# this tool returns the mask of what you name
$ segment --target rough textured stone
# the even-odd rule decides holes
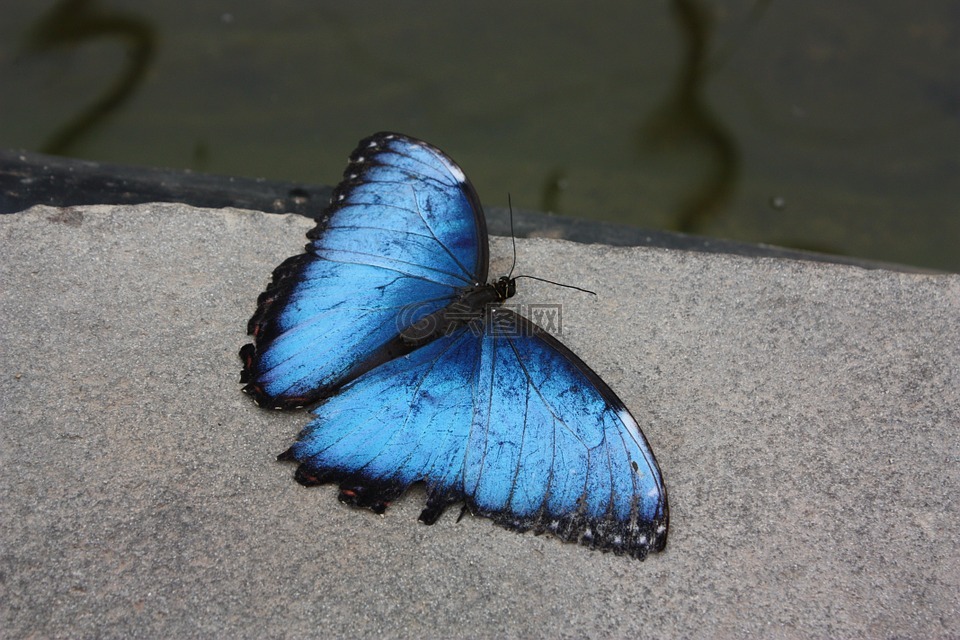
[[[414,490],[381,517],[337,503],[333,487],[305,489],[291,481],[292,467],[273,461],[307,420],[305,414],[261,411],[239,392],[237,350],[245,341],[244,326],[273,267],[302,247],[308,220],[231,210],[198,210],[175,204],[45,209],[0,217],[0,417],[0,631],[7,636],[423,636],[629,636],[700,635],[927,636],[960,634],[960,533],[957,496],[960,492],[960,276],[918,275],[822,264],[535,240],[518,241],[518,271],[595,290],[597,298],[527,279],[516,302],[562,304],[562,338],[618,392],[643,426],[663,469],[672,502],[668,550],[641,563],[499,528],[484,520],[447,514],[432,528],[416,522],[424,494]],[[492,275],[510,269],[510,241],[494,238]]]

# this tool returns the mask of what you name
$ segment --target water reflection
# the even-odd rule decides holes
[[[711,69],[708,47],[712,30],[712,21],[707,9],[696,0],[673,0],[671,7],[683,40],[683,56],[675,85],[668,99],[640,127],[638,139],[641,153],[652,147],[658,153],[695,149],[699,158],[707,159],[708,165],[701,180],[678,205],[676,228],[685,232],[700,232],[712,217],[716,216],[730,199],[740,173],[740,152],[737,144],[727,128],[714,114],[704,99],[704,90]]]
[[[565,168],[561,167],[557,167],[549,173],[543,181],[541,189],[540,210],[549,213],[560,213],[560,198],[567,187],[567,172]]]
[[[28,34],[26,51],[41,53],[64,47],[76,47],[88,41],[103,38],[119,39],[127,49],[126,64],[115,81],[102,92],[97,99],[51,135],[41,148],[44,153],[64,155],[72,151],[80,140],[98,126],[129,99],[143,80],[153,58],[156,46],[156,36],[153,28],[146,20],[97,5],[96,0],[65,0],[56,5],[35,24]]]

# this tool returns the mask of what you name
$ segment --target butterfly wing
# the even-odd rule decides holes
[[[398,334],[419,320],[446,307],[463,287],[486,281],[488,258],[487,232],[477,194],[459,167],[446,154],[426,143],[397,134],[380,133],[363,140],[351,156],[342,182],[337,186],[323,221],[310,233],[306,252],[279,265],[247,328],[255,342],[242,348],[244,390],[265,406],[284,408],[303,406],[332,393],[350,379],[412,349]]]
[[[430,525],[447,506],[457,502],[509,529],[553,534],[565,540],[640,558],[665,547],[668,517],[666,490],[654,455],[633,417],[606,384],[565,346],[527,320],[505,309],[494,309],[486,322],[479,320],[360,377],[314,410],[316,417],[281,459],[298,461],[297,480],[307,485],[339,481],[342,500],[381,512],[414,482],[425,482],[429,499],[420,519]]]

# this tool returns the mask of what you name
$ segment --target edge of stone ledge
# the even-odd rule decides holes
[[[126,205],[156,202],[179,203],[200,208],[231,208],[269,213],[295,213],[315,220],[322,214],[332,190],[329,186],[205,174],[184,170],[119,165],[52,156],[18,150],[0,149],[0,213],[19,213],[39,204],[61,207],[85,205]],[[485,211],[489,232],[494,235],[528,238],[554,238],[589,244],[604,244],[614,246],[641,246],[756,257],[767,257],[851,265],[871,269],[934,274],[942,271],[894,263],[789,248],[766,244],[756,244],[638,227],[521,209],[509,210],[502,207],[487,207]]]

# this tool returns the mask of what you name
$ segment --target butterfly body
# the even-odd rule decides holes
[[[492,283],[474,285],[460,291],[456,300],[447,307],[421,319],[403,330],[400,334],[405,344],[416,347],[426,343],[443,335],[447,335],[463,325],[480,319],[494,305],[499,305],[516,294],[516,279],[504,276]]]
[[[244,390],[264,406],[282,408],[312,405],[315,418],[280,459],[297,462],[296,480],[305,485],[340,483],[340,500],[381,513],[413,483],[425,483],[428,500],[419,520],[432,524],[450,504],[460,503],[510,529],[551,534],[595,548],[641,558],[665,545],[668,519],[666,492],[656,461],[637,423],[611,389],[569,349],[530,321],[500,305],[516,293],[516,280],[508,276],[486,284],[488,255],[486,226],[476,193],[458,166],[434,146],[402,135],[383,133],[364,140],[353,155],[324,220],[310,234],[306,252],[280,265],[247,327],[255,342],[242,348]]]

